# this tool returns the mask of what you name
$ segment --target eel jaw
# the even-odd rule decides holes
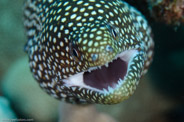
[[[115,59],[110,62],[109,62],[106,64],[101,66],[89,68],[88,71],[82,72],[69,77],[67,79],[63,79],[64,85],[69,88],[75,87],[82,88],[92,91],[99,94],[100,95],[107,96],[115,94],[114,92],[117,92],[117,90],[121,90],[121,89],[127,81],[127,77],[130,69],[130,65],[133,64],[134,59],[139,53],[139,51],[135,49],[133,50],[128,50],[124,51],[117,55]],[[119,98],[117,99],[122,99],[117,102],[123,101],[121,100],[125,98]],[[120,95],[117,97],[121,97],[124,95]],[[85,97],[80,99],[84,99],[85,101]]]

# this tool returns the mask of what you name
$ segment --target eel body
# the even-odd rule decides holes
[[[154,44],[151,35],[151,30],[144,16],[138,11],[123,1],[119,0],[26,0],[24,8],[24,23],[28,40],[25,46],[25,49],[28,54],[31,71],[41,87],[49,94],[55,98],[64,100],[70,103],[88,103],[111,104],[119,103],[120,102],[132,95],[138,84],[141,76],[145,74],[152,59]]]

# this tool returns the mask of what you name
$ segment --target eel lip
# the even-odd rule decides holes
[[[76,86],[85,88],[93,90],[99,92],[112,92],[126,81],[125,80],[127,74],[129,70],[129,65],[131,64],[132,60],[138,52],[138,50],[126,50],[117,55],[115,59],[102,66],[89,68],[88,71],[82,72],[69,77],[68,78],[63,80],[67,86],[71,87]]]

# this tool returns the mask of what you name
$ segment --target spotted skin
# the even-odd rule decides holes
[[[24,23],[28,40],[25,46],[25,49],[29,56],[29,64],[34,77],[39,83],[41,88],[43,88],[47,93],[56,98],[72,103],[88,103],[111,104],[119,103],[120,102],[132,95],[142,75],[146,73],[148,67],[152,59],[153,51],[153,43],[151,35],[151,30],[142,14],[132,7],[123,1],[119,0],[43,0],[26,0],[24,8]],[[109,62],[112,62],[122,55],[121,57],[126,57],[128,63],[127,72],[123,79],[118,82],[115,87],[110,87],[102,89],[94,88],[92,86],[88,85],[83,82],[79,83],[80,80],[70,80],[73,76],[80,79],[84,72],[94,71],[105,65],[109,65]],[[127,53],[121,53],[126,51],[134,56],[124,55]]]

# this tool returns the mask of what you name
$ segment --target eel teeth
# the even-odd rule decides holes
[[[104,65],[107,67],[109,67],[109,63],[108,63]]]
[[[120,86],[121,85],[123,80],[120,78],[118,81],[117,85]]]
[[[101,66],[98,66],[99,69],[101,69]]]
[[[108,86],[108,92],[115,90],[110,86]]]
[[[90,72],[99,68],[95,67],[92,67],[88,69],[87,72]]]
[[[108,93],[108,90],[104,88],[103,87],[103,92]]]

